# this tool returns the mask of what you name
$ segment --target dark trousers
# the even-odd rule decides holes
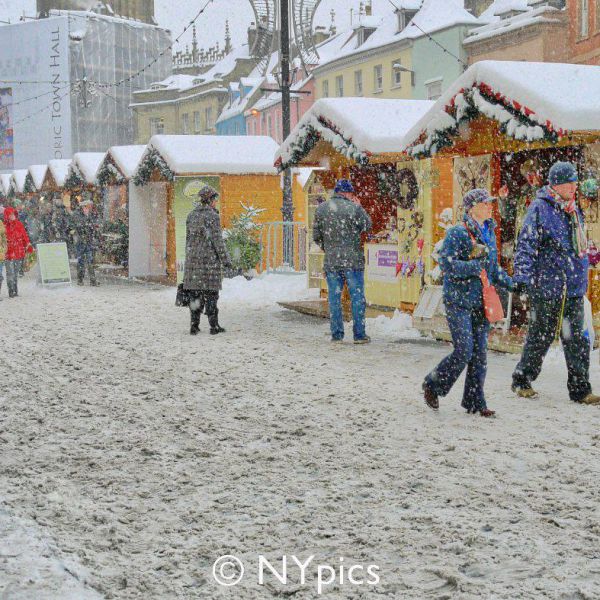
[[[96,277],[94,265],[94,251],[86,250],[80,250],[77,255],[77,275],[78,283],[83,283],[85,274],[86,266],[89,274],[90,284],[96,284]]]
[[[513,385],[521,387],[529,387],[538,377],[541,371],[543,361],[556,336],[562,305],[562,298],[544,299],[532,295],[529,319],[529,327],[521,359],[513,374]],[[582,297],[566,298],[561,336],[568,372],[568,388],[570,399],[574,401],[580,401],[591,392],[589,377],[590,347],[589,341],[584,334],[584,301]]]
[[[219,291],[195,290],[188,290],[190,302],[191,323],[193,327],[198,327],[200,322],[200,318],[203,311],[207,315],[210,327],[214,328],[218,327],[218,305]]]
[[[438,366],[427,376],[425,380],[430,389],[439,396],[446,396],[454,385],[464,370],[467,369],[462,405],[465,409],[475,411],[483,410],[487,407],[484,394],[484,386],[487,369],[487,349],[489,325],[484,313],[483,306],[476,309],[469,309],[447,304],[446,309],[447,320],[452,338],[454,348],[452,353],[440,362]]]
[[[18,295],[18,276],[20,265],[20,260],[6,260],[5,262],[7,285],[8,289],[9,297],[14,297]]]
[[[365,318],[366,306],[364,276],[364,270],[327,271],[326,276],[328,287],[328,298],[330,313],[330,327],[332,339],[341,341],[344,337],[344,328],[342,308],[342,294],[345,281],[347,284],[351,299],[353,322],[353,335],[355,340],[360,340],[366,338],[366,323]]]

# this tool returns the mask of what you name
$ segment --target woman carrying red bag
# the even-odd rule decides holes
[[[475,189],[467,193],[463,200],[465,214],[462,222],[448,230],[440,255],[439,263],[443,274],[443,294],[447,319],[452,338],[454,349],[425,379],[423,386],[426,404],[436,411],[439,407],[439,397],[447,395],[463,371],[467,369],[462,405],[469,414],[479,414],[484,417],[494,416],[495,412],[487,407],[484,392],[484,385],[487,369],[487,342],[490,324],[503,318],[502,306],[494,286],[499,286],[513,291],[513,280],[499,267],[495,233],[495,223],[492,218],[494,200],[485,189]]]
[[[7,249],[5,259],[5,263],[9,296],[11,298],[18,296],[18,275],[20,266],[26,255],[33,253],[33,248],[31,244],[25,227],[18,217],[17,211],[11,207],[7,207],[4,211],[4,223],[6,231],[7,245]]]

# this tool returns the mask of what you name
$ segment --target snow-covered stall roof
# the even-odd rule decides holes
[[[48,166],[48,171],[52,176],[55,182],[58,187],[63,187],[65,183],[69,173],[69,168],[72,161],[71,159],[54,159],[49,161]]]
[[[319,140],[327,141],[339,152],[359,163],[366,163],[370,154],[396,153],[403,151],[402,139],[415,123],[434,105],[433,101],[361,98],[329,98],[318,100],[304,116],[283,144],[277,156],[277,163],[280,168],[296,165],[309,153]]]
[[[48,165],[44,164],[45,165],[31,165],[28,169],[29,174],[32,180],[34,186],[36,190],[40,190],[42,186],[48,170]]]
[[[555,140],[570,132],[583,132],[600,131],[600,107],[597,100],[600,95],[600,66],[553,63],[482,61],[470,67],[441,97],[407,134],[404,140],[405,145],[413,155],[426,155],[434,153],[448,144],[448,136],[456,133],[459,123],[477,114],[482,114],[500,123],[502,131],[511,138],[530,142],[544,139]]]
[[[3,196],[8,196],[10,190],[12,179],[11,174],[0,174],[0,188]]]
[[[13,189],[17,193],[24,193],[25,181],[28,173],[28,169],[19,169],[12,171],[11,176],[11,181]]]
[[[73,159],[69,168],[69,177],[74,176],[81,179],[85,184],[92,185],[97,185],[97,173],[107,153],[84,152],[74,154]]]
[[[112,159],[124,177],[128,180],[133,176],[142,158],[146,149],[146,145],[130,145],[126,146],[114,146],[109,149],[104,162],[110,158]]]
[[[150,162],[158,159],[173,175],[190,174],[262,174],[275,175],[276,171],[273,165],[274,159],[278,146],[272,138],[265,136],[221,136],[199,135],[155,135],[151,139],[136,170],[135,179],[140,182],[140,171],[147,169]]]

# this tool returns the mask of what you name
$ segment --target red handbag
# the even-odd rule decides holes
[[[502,321],[505,317],[504,310],[499,296],[494,286],[490,282],[486,271],[483,269],[480,274],[483,291],[483,302],[486,319],[492,324]],[[473,243],[476,241],[473,235],[469,232],[471,238]]]

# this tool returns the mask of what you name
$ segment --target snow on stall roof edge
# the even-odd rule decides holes
[[[63,186],[68,176],[69,170],[72,160],[70,159],[53,159],[48,162],[48,167],[56,183],[59,187]]]
[[[97,152],[81,152],[74,154],[70,169],[72,169],[74,165],[78,168],[86,183],[91,184],[95,184],[98,171],[107,153]]]
[[[262,174],[275,175],[277,172],[274,166],[275,155],[279,146],[272,138],[265,136],[231,136],[197,135],[157,135],[152,137],[145,154],[153,148],[157,150],[172,171],[176,174],[193,173],[252,174]]]
[[[38,191],[43,184],[48,168],[48,164],[33,165],[29,166],[28,170],[32,178],[35,187]]]
[[[128,179],[132,177],[137,169],[146,149],[146,145],[127,145],[125,146],[114,146],[109,149],[107,156],[110,155],[124,176]]]
[[[499,61],[481,61],[473,65],[457,80],[448,89],[428,112],[412,128],[402,141],[405,149],[418,140],[429,124],[441,114],[445,112],[445,107],[463,88],[467,89],[481,83],[488,85],[495,91],[533,110],[538,121],[544,123],[549,120],[555,129],[562,129],[568,131],[600,131],[600,106],[597,101],[600,96],[600,66],[553,63]]]

